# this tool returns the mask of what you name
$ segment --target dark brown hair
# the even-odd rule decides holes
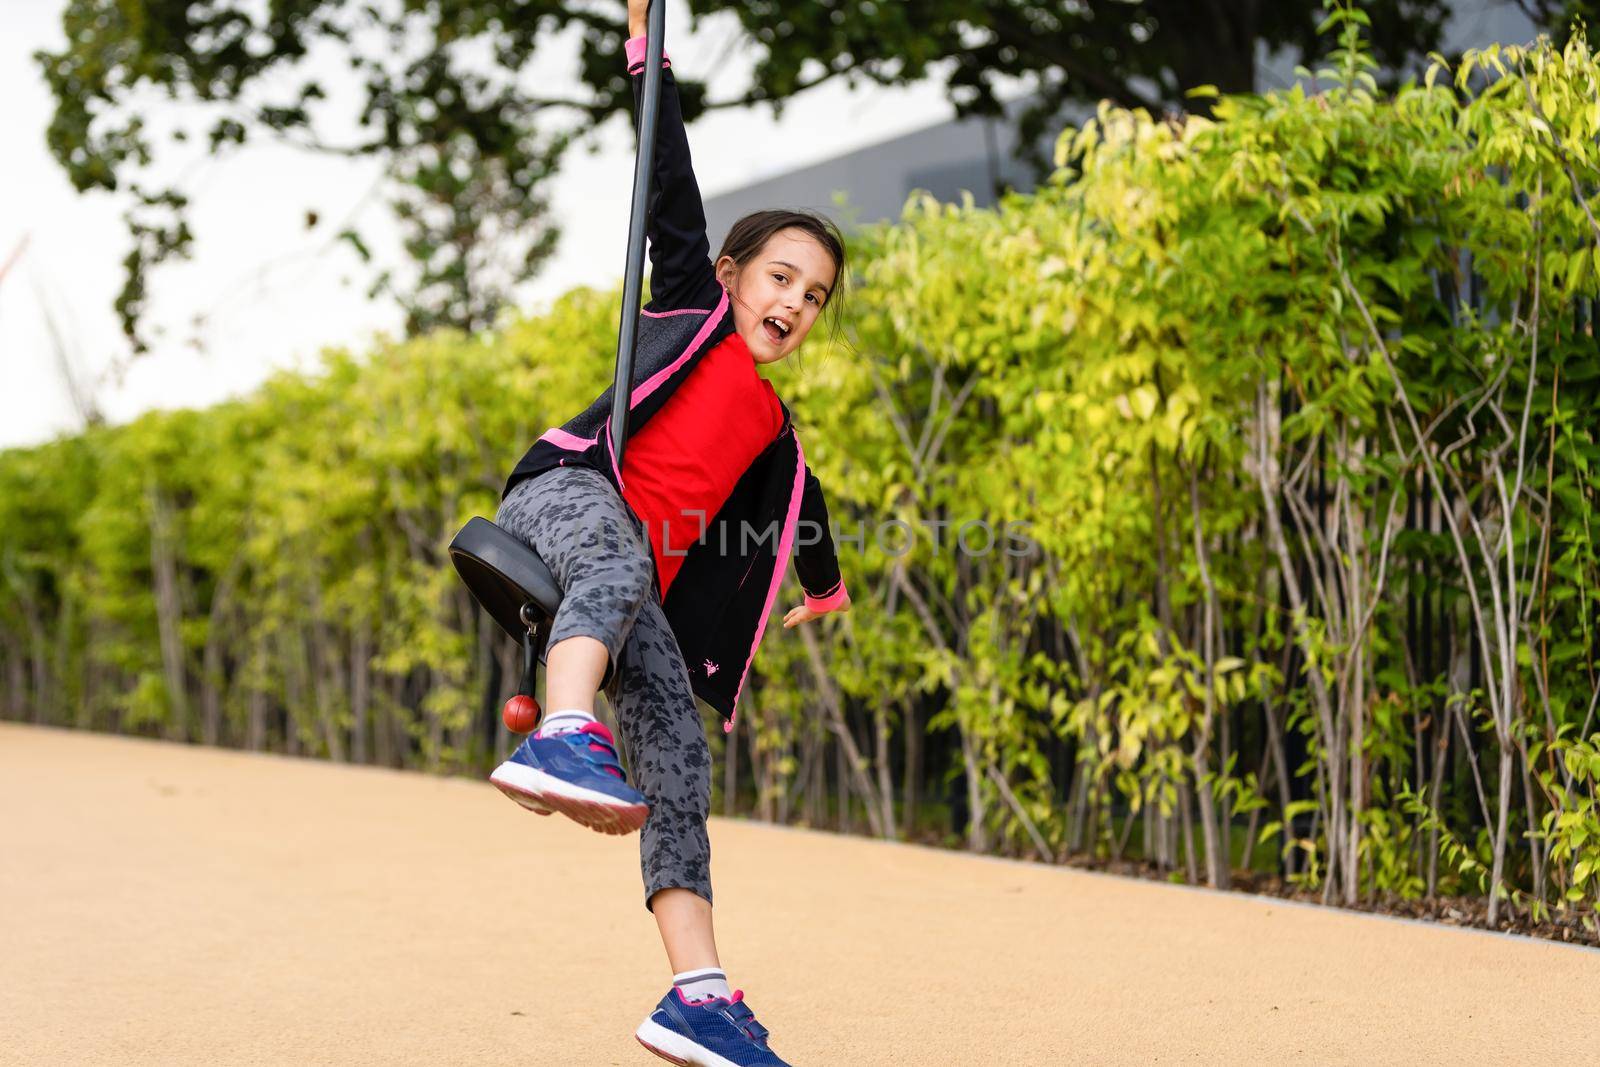
[[[813,238],[835,261],[836,277],[824,302],[824,310],[830,318],[833,337],[837,340],[843,295],[847,280],[845,241],[836,225],[824,216],[806,211],[776,209],[755,212],[738,219],[728,231],[716,259],[719,263],[723,256],[730,257],[740,270],[759,253],[774,234],[787,229],[797,230]]]

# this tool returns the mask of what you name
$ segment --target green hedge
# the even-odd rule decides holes
[[[718,783],[724,809],[1017,854],[1131,860],[1214,885],[1273,870],[1339,901],[1489,892],[1494,917],[1590,916],[1600,890],[1596,472],[1600,369],[1591,322],[1600,284],[1600,64],[1579,34],[1565,50],[1493,48],[1381,98],[1353,37],[1360,14],[1345,16],[1346,48],[1315,91],[1218,100],[1213,121],[1110,110],[1062,137],[1057,178],[990,211],[914,198],[901,223],[860,234],[843,344],[815,337],[802,357],[772,371],[833,507],[854,611],[791,631],[770,625]],[[513,683],[515,651],[472,608],[442,553],[461,522],[493,511],[505,473],[535,436],[587,402],[609,379],[617,294],[575,291],[545,313],[477,338],[442,334],[328,357],[320,374],[280,377],[240,403],[167,414],[0,457],[0,691],[5,717],[434,769],[482,771],[506,742],[496,708]],[[778,611],[800,598],[791,576]]]

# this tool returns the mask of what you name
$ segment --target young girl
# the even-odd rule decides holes
[[[654,914],[674,976],[673,986],[636,1031],[641,1044],[674,1063],[720,1067],[784,1064],[767,1046],[767,1033],[722,972],[713,933],[709,855],[710,755],[695,698],[712,705],[732,729],[738,698],[793,549],[805,599],[784,616],[786,629],[851,606],[837,563],[821,488],[808,469],[787,408],[756,370],[796,351],[844,278],[845,252],[837,229],[818,216],[788,211],[758,212],[734,223],[713,265],[670,62],[664,58],[648,228],[652,298],[640,319],[627,445],[620,470],[609,445],[610,388],[569,422],[542,435],[512,472],[495,522],[533,546],[562,586],[563,598],[547,642],[546,718],[491,778],[497,786],[531,811],[560,812],[602,833],[639,830],[646,905]],[[642,92],[648,0],[629,0],[628,62],[637,104]],[[614,708],[633,781],[623,775],[612,734],[593,717],[595,692],[603,688]]]

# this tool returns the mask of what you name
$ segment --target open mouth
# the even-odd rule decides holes
[[[790,327],[780,320],[769,317],[763,321],[763,328],[769,340],[775,345],[780,345],[785,340],[789,333]]]

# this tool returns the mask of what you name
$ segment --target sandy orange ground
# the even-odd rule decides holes
[[[485,783],[0,724],[0,1064],[656,1064],[630,1034],[669,982],[653,923],[642,906],[636,844],[523,812]],[[1264,1064],[1570,1063],[1592,1061],[1600,1025],[1600,951],[854,839],[715,819],[712,832],[723,963],[773,1033],[773,1047],[798,1065],[1215,1063]]]

